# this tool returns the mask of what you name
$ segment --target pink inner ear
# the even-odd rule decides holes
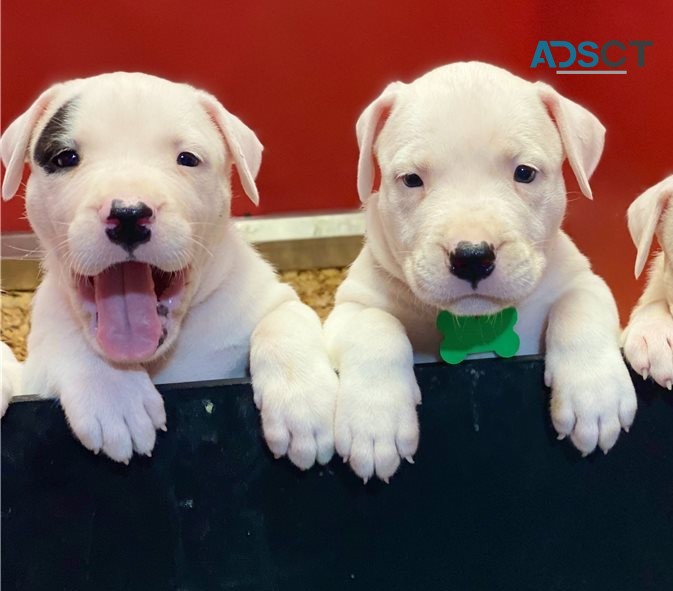
[[[637,279],[644,269],[660,222],[670,209],[670,202],[673,197],[673,187],[667,191],[665,187],[661,188],[662,182],[647,191],[636,200],[629,209],[629,229],[632,239],[636,245],[637,251],[634,274]]]
[[[7,201],[12,198],[17,196],[20,197],[25,197],[25,187],[27,182],[30,175],[30,168],[25,162],[22,167],[20,179],[18,181],[18,187],[15,193],[11,195],[5,195],[3,190],[3,200]],[[10,180],[7,176],[9,172],[5,172],[5,179],[3,179],[3,188],[6,181],[9,187]]]
[[[378,191],[381,183],[381,172],[377,156],[375,150],[376,142],[380,133],[388,119],[392,110],[392,106],[389,105],[383,108],[377,122],[374,132],[372,150],[373,179],[372,186],[372,192]]]
[[[378,160],[375,154],[372,154],[373,169],[373,173],[372,192],[376,192],[380,189],[381,179],[382,177]]]
[[[370,137],[368,128],[363,135],[358,135],[358,141],[360,145],[359,165],[358,174],[358,191],[362,202],[372,193],[380,188],[381,176],[380,167],[375,154],[375,149],[378,137],[382,129],[390,115],[392,109],[391,98],[387,100],[379,99],[381,102],[374,107],[370,117],[368,123],[373,119],[375,124]],[[369,177],[369,172],[371,172],[371,180]],[[357,133],[360,134],[359,128]],[[368,109],[372,109],[371,105]]]
[[[247,146],[251,152],[258,148],[260,153],[258,160],[256,153],[251,156],[256,160],[253,164],[253,170],[257,171],[261,160],[261,153],[262,147],[253,132],[246,127],[240,120],[231,114],[212,97],[201,99],[202,106],[216,127],[231,158],[238,175],[238,185],[254,204],[258,205],[259,197],[252,172],[251,173],[249,158],[245,157],[244,146],[240,145],[242,141],[254,141],[255,146]]]
[[[232,165],[231,168],[231,187],[232,201],[243,197],[245,199],[246,195],[241,182],[237,167]],[[246,200],[247,203],[247,197]]]
[[[544,88],[538,91],[538,95],[546,109],[549,116],[556,128],[561,140],[565,158],[573,171],[573,175],[582,194],[589,199],[593,199],[591,188],[580,156],[577,152],[577,147],[571,131],[569,128],[570,122],[566,120],[569,114],[562,115],[561,111],[562,107],[561,101],[564,99],[553,90]]]
[[[27,112],[23,114],[6,129],[2,138],[2,158],[7,168],[2,184],[2,200],[9,200],[16,194],[27,177],[25,167],[25,163],[28,157],[30,138],[37,124],[45,114],[55,92],[56,85],[43,92]]]
[[[390,104],[383,107],[378,118],[376,126],[374,132],[374,146],[377,138],[386,122],[389,117],[392,110],[392,106]]]

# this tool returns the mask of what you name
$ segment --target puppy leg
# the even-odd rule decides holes
[[[21,383],[22,365],[16,358],[13,352],[6,343],[0,341],[1,372],[2,388],[2,398],[0,402],[0,416],[4,416],[10,401],[13,396],[19,394],[21,390]]]
[[[62,375],[59,391],[61,404],[72,430],[84,445],[96,453],[102,451],[113,460],[128,463],[134,451],[150,457],[155,444],[155,431],[159,428],[166,430],[163,401],[146,372],[140,367],[121,370],[113,369],[103,361],[93,356],[86,360],[86,370],[69,375]]]
[[[645,378],[650,376],[660,385],[670,390],[673,385],[673,317],[667,300],[664,279],[665,261],[664,254],[660,253],[653,264],[649,282],[637,305],[634,309],[622,337],[625,356],[634,370]]]
[[[264,435],[269,447],[276,457],[287,454],[291,461],[301,469],[308,469],[316,462],[326,464],[332,457],[334,448],[333,435],[334,411],[339,380],[329,362],[324,342],[320,320],[314,311],[296,299],[296,295],[292,294],[292,300],[283,302],[259,322],[251,337],[250,365],[255,403],[260,411]]]
[[[634,388],[619,349],[619,327],[617,309],[609,287],[599,278],[589,272],[580,277],[552,307],[546,337],[547,344],[545,381],[552,390],[551,415],[554,426],[561,439],[569,435],[575,446],[585,455],[591,453],[597,445],[606,453],[615,443],[622,427],[627,432],[633,421],[637,405]]]
[[[388,312],[354,303],[344,303],[335,307],[325,324],[325,332],[332,362],[339,372],[340,382],[335,421],[335,442],[337,451],[365,482],[375,474],[386,482],[397,471],[401,456],[411,462],[418,445],[419,433],[416,405],[420,403],[420,392],[414,375],[412,348],[402,324]]]
[[[134,450],[141,454],[150,455],[155,443],[155,429],[165,429],[165,413],[162,399],[145,370],[138,366],[115,367],[96,354],[86,341],[65,297],[56,286],[51,278],[47,276],[34,298],[33,325],[29,339],[29,354],[24,369],[24,392],[29,393],[58,396],[71,429],[84,446],[97,453],[101,450],[113,460],[128,463]]]

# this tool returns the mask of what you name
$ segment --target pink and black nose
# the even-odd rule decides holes
[[[450,272],[457,277],[469,282],[475,291],[479,282],[489,276],[494,271],[496,255],[493,246],[484,241],[478,244],[465,241],[461,241],[449,255],[450,268]]]
[[[149,241],[151,236],[151,226],[153,212],[151,208],[144,203],[140,201],[133,205],[126,205],[120,200],[113,200],[110,211],[106,221],[106,234],[112,242],[119,245],[131,254],[136,247]]]

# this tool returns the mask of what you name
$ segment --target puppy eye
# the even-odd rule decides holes
[[[177,158],[177,164],[182,166],[193,167],[198,166],[201,161],[197,156],[192,153],[188,152],[181,152]]]
[[[68,149],[70,150],[64,150],[59,153],[51,159],[51,163],[55,166],[59,168],[67,168],[74,167],[78,165],[80,160],[79,154],[74,150]]]
[[[514,174],[514,181],[521,183],[531,183],[535,178],[537,173],[536,169],[530,166],[526,165],[520,165],[516,167]]]
[[[412,173],[406,174],[402,177],[404,185],[408,187],[413,188],[420,187],[424,185],[423,181],[419,175]]]

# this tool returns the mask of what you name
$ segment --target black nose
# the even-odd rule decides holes
[[[489,276],[494,270],[496,257],[493,246],[488,244],[484,240],[480,244],[476,244],[466,241],[460,241],[454,251],[449,254],[450,264],[450,272],[459,278],[470,282],[473,289],[476,289],[479,282]]]
[[[153,213],[152,209],[142,202],[139,202],[134,205],[125,205],[119,200],[114,200],[107,220],[108,226],[106,233],[108,237],[113,243],[118,244],[124,248],[127,252],[131,253],[137,246],[150,240],[151,235],[151,231],[148,226]]]

